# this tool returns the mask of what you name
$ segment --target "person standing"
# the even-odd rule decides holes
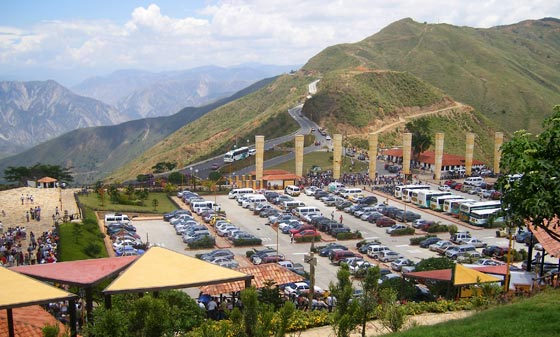
[[[339,221],[342,225],[343,219],[343,215],[341,213],[339,220],[341,221]]]
[[[331,220],[334,220],[334,216],[335,214],[334,209],[331,213]]]

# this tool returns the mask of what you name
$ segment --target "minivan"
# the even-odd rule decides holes
[[[205,208],[219,210],[219,206],[216,203],[212,201],[197,201],[192,203],[191,204],[191,210],[196,213],[199,214],[201,209]]]
[[[249,194],[253,194],[256,192],[251,188],[237,188],[239,189],[234,189],[229,192],[228,194],[228,198],[231,199],[235,199],[239,197],[237,196]]]
[[[289,201],[283,201],[280,206],[284,211],[290,211],[298,207],[304,207],[305,205],[305,203],[301,201],[297,200],[291,200]]]
[[[121,223],[132,224],[132,222],[129,217],[125,214],[117,213],[108,213],[110,214],[105,214],[104,220],[106,225],[110,223]]]
[[[321,213],[320,209],[318,207],[312,206],[302,206],[304,207],[299,206],[301,207],[296,207],[293,211],[293,213],[299,217],[301,219],[302,219],[307,215],[311,213]]]
[[[390,250],[387,246],[381,245],[373,245],[368,247],[367,255],[372,258],[377,259],[378,259],[381,254],[380,253],[384,251],[388,251]]]
[[[464,184],[468,185],[477,186],[477,187],[483,184],[484,183],[484,179],[481,177],[470,177],[466,179],[465,178]]]
[[[245,199],[242,204],[242,207],[251,209],[249,208],[257,203],[262,203],[267,202],[267,200],[265,196],[261,194],[255,194]]]
[[[344,187],[346,188],[341,188],[339,191],[340,196],[341,196],[347,199],[351,196],[354,195],[358,194],[363,193],[362,189],[358,188],[352,188]]]
[[[294,185],[290,185],[285,187],[285,193],[292,196],[299,196],[301,192],[299,187],[298,187]]]

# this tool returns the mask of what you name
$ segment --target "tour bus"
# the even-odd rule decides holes
[[[231,190],[228,194],[228,198],[231,199],[235,199],[242,195],[250,194],[254,194],[256,192],[251,188],[239,188]]]
[[[459,197],[461,198],[454,199],[450,199],[444,200],[442,209],[443,213],[451,214],[452,212],[452,206],[457,205],[457,203],[460,203],[464,201],[475,201],[472,199],[464,199],[464,197]]]
[[[494,222],[503,223],[504,219],[503,216],[498,216],[498,215],[502,208],[492,208],[490,209],[485,209],[473,210],[470,215],[469,220],[469,224],[477,226],[486,226],[492,217]]]
[[[430,186],[426,185],[419,185],[415,184],[417,185],[404,185],[396,186],[394,192],[394,196],[399,199],[401,199],[403,195],[402,192],[405,189],[411,190],[420,189],[430,189]]]
[[[247,147],[241,147],[230,151],[225,154],[223,158],[224,162],[233,162],[239,160],[246,159],[249,155],[249,148]]]
[[[444,202],[447,200],[464,199],[462,196],[455,195],[453,194],[449,194],[451,195],[436,196],[432,196],[431,200],[430,201],[430,207],[432,210],[439,211],[443,211]]]
[[[465,203],[460,205],[459,219],[465,222],[469,221],[472,210],[478,210],[498,208],[501,207],[501,201],[497,200],[493,200],[491,201],[487,201],[471,203]]]
[[[450,195],[453,193],[449,192],[444,192],[436,190],[415,190],[413,193],[411,201],[412,203],[417,205],[422,208],[428,208],[430,207],[431,197],[433,196],[437,196]]]
[[[460,213],[460,206],[463,204],[467,203],[472,203],[479,202],[473,199],[459,199],[457,200],[453,200],[450,202],[449,209],[449,213],[454,217],[458,218]],[[444,210],[445,208],[445,202],[444,204]]]

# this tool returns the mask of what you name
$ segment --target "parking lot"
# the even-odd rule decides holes
[[[261,249],[267,246],[275,248],[289,260],[304,264],[307,271],[310,266],[304,262],[304,255],[309,253],[311,243],[292,243],[289,235],[280,233],[266,223],[268,219],[259,217],[247,209],[238,206],[235,199],[229,199],[225,196],[213,196],[206,199],[217,202],[226,213],[231,222],[245,231],[255,235],[262,240],[262,247],[219,247],[231,249],[236,255],[236,259],[242,267],[252,264],[245,256],[247,251],[253,248]],[[401,255],[416,262],[426,258],[437,256],[434,252],[415,246],[410,246],[410,235],[400,236],[391,236],[385,232],[385,228],[376,227],[375,225],[338,210],[334,207],[325,206],[321,201],[302,193],[297,199],[302,201],[308,206],[315,206],[320,209],[324,216],[330,217],[334,210],[334,219],[339,220],[342,214],[343,223],[348,226],[354,231],[359,230],[365,239],[376,239]],[[153,244],[159,245],[190,256],[210,251],[211,250],[190,250],[187,246],[169,223],[162,220],[151,220],[147,221],[134,221],[141,238]],[[445,217],[440,213],[419,209],[383,194],[377,194],[370,191],[365,195],[375,195],[380,202],[384,201],[393,206],[419,213],[423,219],[450,223],[451,218]],[[336,281],[337,266],[331,264],[327,257],[318,257],[316,271],[316,285],[324,289],[328,288],[330,282]],[[455,220],[460,230],[469,230],[473,236],[484,241],[489,245],[507,246],[508,242],[505,238],[497,238],[494,229],[476,229],[466,226]],[[336,241],[333,237],[323,233],[321,242],[315,244],[319,246]],[[358,240],[337,241],[355,251]],[[382,267],[388,266],[364,255],[365,259]],[[444,233],[437,235],[441,238],[448,239],[449,235]],[[417,230],[416,236],[421,236],[425,234]],[[218,244],[223,245],[226,240],[219,240]]]

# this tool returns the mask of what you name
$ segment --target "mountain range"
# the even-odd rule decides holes
[[[309,60],[300,71],[264,81],[223,101],[200,108],[182,110],[179,114],[193,113],[196,118],[184,119],[172,127],[152,127],[153,120],[177,118],[173,116],[142,120],[91,130],[95,137],[77,133],[63,140],[52,140],[17,156],[0,160],[0,168],[36,162],[54,163],[74,166],[78,182],[104,178],[119,182],[135,178],[137,174],[150,172],[156,162],[169,161],[178,163],[179,167],[227,151],[237,139],[251,139],[257,133],[269,138],[288,133],[297,128],[286,112],[288,108],[304,103],[303,112],[331,132],[344,133],[351,142],[362,143],[368,132],[381,130],[380,142],[385,146],[399,145],[406,120],[419,117],[428,119],[430,132],[446,132],[445,152],[463,153],[465,132],[476,132],[475,157],[488,161],[492,151],[492,136],[496,129],[508,133],[523,128],[538,132],[542,120],[552,112],[552,107],[560,101],[560,68],[557,63],[560,58],[560,21],[552,17],[485,29],[421,23],[408,19],[398,21],[360,42],[329,47]],[[308,83],[320,78],[317,94],[308,99]],[[152,138],[146,137],[156,130],[159,136]],[[106,138],[96,146],[88,146],[96,141]],[[65,143],[64,155],[57,150]]]

